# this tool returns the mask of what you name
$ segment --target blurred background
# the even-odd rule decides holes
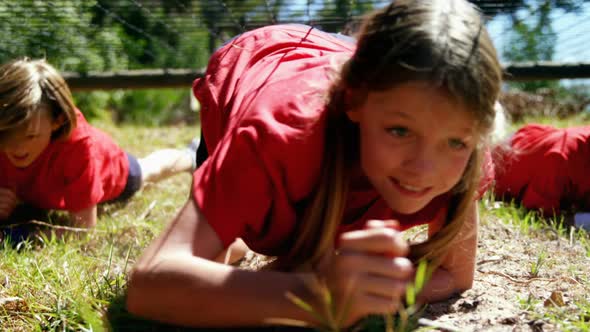
[[[107,118],[118,123],[130,122],[156,126],[181,123],[196,123],[198,119],[198,104],[190,98],[191,81],[202,73],[212,51],[228,39],[242,32],[262,26],[280,23],[303,23],[333,32],[352,33],[361,16],[367,11],[387,5],[389,1],[365,0],[97,0],[0,0],[0,61],[5,62],[18,57],[45,58],[63,73],[74,91],[78,107],[90,118]],[[576,113],[589,113],[590,93],[590,0],[471,0],[485,13],[488,27],[502,60],[507,81],[501,100],[507,111],[517,122],[531,114],[564,117]]]

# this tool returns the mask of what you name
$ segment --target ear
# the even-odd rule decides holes
[[[52,131],[55,131],[62,127],[65,122],[65,114],[63,113],[61,113],[57,118],[52,121]]]
[[[360,112],[359,110],[355,108],[346,112],[347,116],[348,116],[349,120],[355,123],[359,123],[360,121]]]
[[[349,120],[355,123],[356,123],[360,122],[360,112],[354,100],[353,99],[353,94],[351,90],[350,89],[346,89],[345,96],[345,103],[349,108],[349,109],[346,113]]]

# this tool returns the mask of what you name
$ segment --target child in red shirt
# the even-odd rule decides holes
[[[490,132],[494,117],[494,104],[501,85],[501,71],[495,51],[483,25],[483,17],[465,0],[398,0],[366,17],[356,45],[305,25],[275,25],[244,33],[213,54],[204,77],[196,80],[192,89],[201,104],[202,129],[209,156],[193,175],[193,194],[161,236],[149,247],[132,271],[128,288],[127,307],[134,314],[171,323],[195,326],[229,326],[262,325],[272,318],[296,319],[313,325],[318,322],[290,301],[286,295],[291,292],[319,308],[320,298],[306,287],[306,280],[314,276],[325,281],[339,313],[350,303],[343,326],[349,326],[367,314],[395,313],[413,274],[413,263],[426,257],[436,269],[421,295],[421,301],[437,301],[472,287],[477,243],[477,206],[475,200],[484,148],[482,139]],[[239,237],[254,251],[278,257],[273,270],[245,271],[213,261]],[[429,237],[426,242],[410,244],[402,238],[401,230],[427,223]]]
[[[528,209],[540,209],[544,215],[550,217],[562,213],[566,213],[566,221],[572,221],[572,225],[590,228],[590,224],[586,225],[588,221],[583,212],[590,212],[590,178],[588,174],[590,167],[590,126],[585,126],[565,128],[556,128],[548,125],[528,124],[519,129],[510,139],[507,146],[500,145],[494,149],[495,183],[494,192],[497,197],[518,202]],[[574,220],[569,219],[573,214]]]
[[[128,199],[147,182],[153,182],[176,173],[194,169],[195,158],[194,153],[180,149],[168,149],[157,151],[143,159],[137,159],[123,150],[106,134],[88,124],[81,112],[75,106],[69,88],[60,74],[49,64],[43,60],[32,60],[24,59],[10,62],[0,67],[0,220],[10,220],[12,213],[19,203],[46,210],[52,209],[68,211],[73,225],[80,227],[94,227],[97,219],[97,203]]]

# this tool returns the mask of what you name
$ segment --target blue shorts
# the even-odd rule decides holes
[[[9,218],[15,225],[8,228],[0,227],[0,240],[5,239],[11,238],[11,243],[15,245],[28,239],[30,235],[34,233],[37,226],[25,222],[32,220],[48,221],[48,211],[30,206],[25,204],[20,204],[15,210]],[[129,171],[125,188],[118,197],[105,203],[124,202],[130,198],[141,188],[142,182],[142,175],[141,168],[137,159],[127,152],[127,156],[129,163]]]
[[[128,158],[129,166],[129,172],[127,178],[126,186],[125,187],[119,196],[109,202],[109,203],[116,202],[120,202],[125,201],[132,197],[142,186],[142,175],[141,168],[138,161],[136,157],[126,152]]]

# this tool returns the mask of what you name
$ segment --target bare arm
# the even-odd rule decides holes
[[[285,318],[314,323],[309,315],[286,298],[286,293],[292,292],[317,308],[321,308],[318,304],[319,296],[312,296],[304,281],[312,279],[313,273],[287,273],[271,271],[248,271],[214,262],[223,249],[220,239],[204,218],[193,200],[189,200],[169,226],[151,245],[133,268],[128,285],[127,307],[129,311],[140,316],[169,323],[191,326],[263,326],[269,318]],[[411,263],[403,258],[383,258],[383,251],[398,254],[404,251],[401,234],[382,227],[378,229],[346,233],[341,242],[341,254],[327,253],[323,273],[319,270],[322,279],[326,278],[340,308],[342,298],[338,296],[355,281],[359,287],[355,287],[352,296],[352,306],[344,326],[348,326],[369,313],[394,312],[396,308],[393,301],[401,295],[405,282],[411,273]]]
[[[91,207],[80,211],[74,212],[69,212],[70,220],[73,226],[77,227],[90,228],[96,226],[97,220],[97,206],[95,205]]]
[[[465,222],[443,261],[441,265],[433,274],[431,278],[420,295],[420,302],[434,302],[447,299],[454,294],[462,292],[471,288],[473,282],[475,269],[477,242],[477,234],[479,219],[476,201],[474,202],[467,213]],[[432,234],[438,230],[443,224],[439,222],[432,225],[429,229],[429,233]]]
[[[270,317],[305,319],[306,315],[284,296],[289,291],[298,294],[304,292],[304,285],[296,275],[269,271],[246,271],[212,261],[224,250],[222,244],[216,233],[206,221],[193,200],[189,199],[176,217],[146,251],[133,268],[128,286],[127,306],[130,312],[148,318],[170,323],[191,326],[236,326],[263,325],[265,320]]]

